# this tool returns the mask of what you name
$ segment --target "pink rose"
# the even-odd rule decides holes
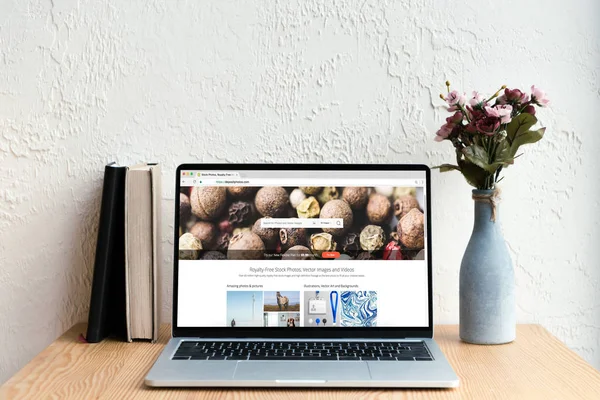
[[[535,107],[532,105],[528,105],[523,109],[523,113],[528,113],[532,115],[535,115],[536,113]]]
[[[485,115],[482,111],[471,106],[467,106],[466,109],[471,121],[472,121],[476,120],[485,116]]]
[[[478,120],[473,120],[465,127],[465,131],[469,133],[474,134],[478,132],[476,125]]]
[[[478,120],[475,124],[476,129],[480,132],[484,134],[489,136],[493,136],[499,128],[501,124],[500,119],[496,117],[489,116]]]
[[[463,119],[463,115],[461,111],[457,111],[456,113],[451,116],[446,118],[446,122],[449,124],[453,124],[455,125],[461,123]]]
[[[446,101],[450,107],[447,109],[450,111],[456,111],[456,110],[460,109],[460,107],[464,106],[466,102],[466,98],[465,94],[461,94],[457,91],[455,90],[451,92],[450,92],[446,98]]]
[[[512,104],[516,103],[517,104],[521,104],[525,103],[529,101],[529,96],[518,89],[510,89],[506,88],[503,95],[499,96],[497,100],[498,104],[505,104],[509,103]]]
[[[505,124],[510,122],[512,118],[511,113],[512,115],[513,107],[510,105],[498,105],[496,108],[498,111],[501,123]]]
[[[450,123],[445,123],[436,133],[436,137],[433,139],[438,142],[442,141],[447,138],[451,133],[455,126],[454,124]]]
[[[486,115],[490,117],[495,117],[500,119],[500,123],[508,123],[512,120],[511,115],[513,108],[509,105],[497,105],[493,107],[487,106],[485,108]]]
[[[536,88],[534,84],[531,88],[531,101],[536,104],[542,107],[545,107],[549,105],[550,101],[546,96],[546,93],[542,90],[538,88]]]
[[[485,100],[483,96],[476,91],[473,91],[472,94],[473,97],[469,100],[469,104],[473,107],[474,107],[480,104]]]
[[[483,118],[486,116],[484,112],[469,105],[465,107],[470,119],[470,123],[469,124],[465,126],[465,130],[469,133],[474,134],[478,132],[476,126],[477,121]]]

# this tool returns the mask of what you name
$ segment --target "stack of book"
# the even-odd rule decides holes
[[[158,164],[144,164],[128,167],[110,163],[105,168],[101,207],[86,340],[91,343],[101,342],[108,335],[129,341],[140,339],[155,341],[158,336],[158,294],[157,285],[160,256],[159,250],[161,183],[161,172]]]

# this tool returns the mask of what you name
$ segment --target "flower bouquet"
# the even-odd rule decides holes
[[[518,89],[509,89],[504,86],[487,99],[475,91],[470,98],[456,91],[450,91],[450,84],[446,82],[448,93],[440,97],[447,102],[449,111],[454,113],[438,131],[435,140],[452,142],[456,153],[456,164],[444,164],[437,167],[442,171],[459,170],[474,189],[471,196],[475,202],[474,228],[462,260],[460,270],[460,336],[463,341],[476,344],[501,344],[513,341],[516,336],[514,273],[512,261],[497,220],[498,182],[502,179],[500,175],[502,170],[512,164],[517,157],[520,146],[537,142],[544,136],[545,128],[531,129],[537,123],[535,107],[546,107],[549,103],[544,92],[532,85],[530,95]]]
[[[450,91],[450,83],[446,82],[448,93],[439,95],[448,105],[448,111],[455,113],[446,119],[446,123],[438,130],[435,138],[437,142],[449,140],[456,149],[456,164],[443,164],[437,167],[442,172],[457,170],[461,172],[469,184],[479,190],[492,190],[501,179],[500,174],[502,170],[512,164],[522,154],[517,154],[521,145],[538,142],[543,136],[546,128],[530,130],[537,122],[536,107],[546,107],[549,103],[545,93],[535,86],[531,86],[531,94],[527,94],[518,89],[509,89],[504,86],[487,99],[479,93],[473,92],[471,99],[455,90]]]

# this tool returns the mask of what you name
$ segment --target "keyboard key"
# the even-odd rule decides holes
[[[338,359],[338,357],[334,355],[324,355],[320,357],[319,360],[324,361],[337,361]]]
[[[185,352],[179,351],[174,354],[174,357],[188,357],[192,356],[192,354]]]
[[[255,358],[250,358],[250,360],[272,360],[270,361],[277,360],[300,360],[298,361],[305,360],[311,360],[311,358],[307,358],[298,356],[271,356],[273,357]]]
[[[428,357],[415,357],[415,360],[418,361],[432,361],[432,358]]]
[[[248,356],[233,355],[234,356],[229,356],[228,355],[227,360],[247,360],[248,358]]]
[[[185,356],[174,356],[173,355],[172,360],[189,360],[190,357],[189,356],[183,357]]]

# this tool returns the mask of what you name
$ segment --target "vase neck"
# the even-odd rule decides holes
[[[491,227],[495,228],[499,219],[499,199],[495,191],[489,190],[473,190],[474,210],[474,228],[477,229]]]

